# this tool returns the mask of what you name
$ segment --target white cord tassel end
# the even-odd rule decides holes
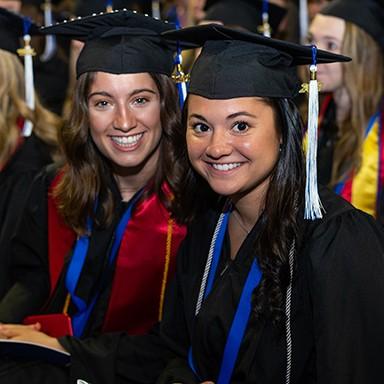
[[[308,146],[306,156],[306,177],[305,200],[305,211],[304,215],[305,219],[313,220],[322,218],[322,209],[323,209],[318,192],[317,179],[317,152],[318,130],[318,115],[319,111],[318,88],[318,83],[316,77],[317,68],[316,65],[311,65],[310,69],[311,75],[311,79],[309,83],[309,96],[308,119]]]

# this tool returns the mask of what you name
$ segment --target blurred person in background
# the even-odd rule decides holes
[[[0,153],[0,291],[0,299],[10,286],[10,253],[11,239],[15,231],[20,216],[23,210],[28,190],[35,176],[43,166],[60,159],[57,135],[62,123],[60,119],[42,106],[37,95],[35,93],[35,109],[33,110],[28,106],[25,100],[25,82],[24,69],[17,52],[20,47],[20,38],[23,34],[23,18],[4,9],[0,9]],[[24,137],[24,128],[27,121],[33,124],[32,135]],[[32,25],[30,33],[36,32],[36,26]]]
[[[384,136],[383,119],[384,107],[383,103],[384,89],[384,5],[377,0],[367,0],[363,2],[356,0],[334,0],[327,5],[314,17],[309,30],[309,41],[320,48],[352,57],[352,61],[349,65],[337,64],[318,65],[318,79],[322,84],[322,92],[326,94],[320,109],[319,146],[318,159],[319,181],[329,186],[355,206],[374,216],[383,222],[384,216],[380,202],[383,198],[384,176]]]

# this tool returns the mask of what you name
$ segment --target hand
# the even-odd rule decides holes
[[[0,338],[15,340],[25,341],[44,345],[48,347],[57,349],[62,351],[66,351],[57,340],[56,338],[51,337],[40,331],[41,327],[39,323],[34,323],[36,324],[26,325],[4,324],[0,324]]]

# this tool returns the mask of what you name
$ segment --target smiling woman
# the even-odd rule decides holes
[[[154,79],[147,73],[122,74],[118,75],[101,72],[94,74],[88,97],[88,104],[90,128],[90,135],[101,153],[110,161],[120,189],[123,193],[124,200],[128,201],[132,196],[133,189],[129,195],[129,186],[137,187],[132,181],[135,172],[140,174],[140,183],[145,179],[149,179],[154,175],[160,156],[160,142],[162,134],[160,115],[160,95]]]
[[[160,21],[128,11],[122,11],[87,17],[46,28],[46,33],[79,37],[87,40],[77,62],[77,80],[70,119],[59,134],[67,163],[60,169],[49,169],[34,182],[15,242],[13,252],[15,281],[13,286],[0,305],[0,322],[20,322],[26,315],[39,314],[28,322],[39,322],[44,332],[50,314],[58,313],[71,321],[55,323],[56,336],[67,334],[83,337],[108,331],[125,330],[134,334],[147,332],[160,318],[166,286],[174,267],[174,258],[179,244],[185,234],[185,227],[177,222],[172,212],[173,196],[173,169],[176,162],[176,152],[171,144],[171,137],[181,135],[177,90],[170,77],[173,67],[172,51],[158,33],[173,28]]]

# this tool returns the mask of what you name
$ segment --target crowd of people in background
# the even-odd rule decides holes
[[[345,384],[380,382],[384,351],[384,181],[384,4],[382,0],[114,0],[0,0],[0,377],[0,383],[174,383],[282,383]],[[13,350],[1,340],[34,342],[64,353],[64,363]]]

